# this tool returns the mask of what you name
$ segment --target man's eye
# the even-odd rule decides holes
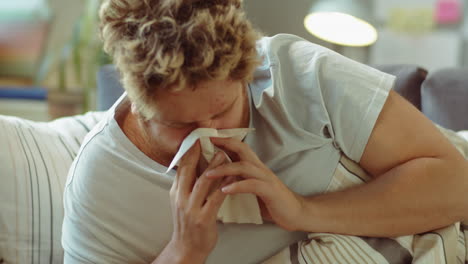
[[[221,114],[214,116],[213,119],[217,119],[215,120],[219,119],[225,115],[227,113],[221,113]]]
[[[228,111],[229,113],[231,109],[228,110],[223,112],[213,117],[213,119],[219,119],[227,115]]]
[[[189,124],[169,124],[168,126],[172,128],[180,129],[189,127],[191,125]]]

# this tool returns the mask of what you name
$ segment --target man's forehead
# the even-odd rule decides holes
[[[218,93],[208,95],[202,98],[198,97],[191,98],[180,94],[173,94],[164,98],[159,98],[158,102],[155,105],[155,113],[154,117],[155,121],[170,123],[193,123],[199,121],[208,120],[222,114],[232,108],[238,100],[240,94],[231,92],[222,94]]]
[[[205,81],[200,81],[193,83],[188,84],[183,87],[178,84],[172,84],[168,86],[164,89],[159,90],[161,91],[165,91],[170,92],[175,94],[193,91],[198,91],[206,89],[215,88],[220,88],[224,89],[228,87],[237,86],[242,85],[243,81],[227,80],[207,80]]]

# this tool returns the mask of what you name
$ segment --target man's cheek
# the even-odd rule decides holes
[[[189,135],[191,131],[192,130],[182,129],[166,129],[168,130],[161,134],[165,135],[163,139],[168,146],[169,146],[171,150],[176,151],[177,151],[185,137]]]

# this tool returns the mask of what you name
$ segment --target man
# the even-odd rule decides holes
[[[239,0],[216,1],[148,0],[106,0],[101,8],[102,34],[106,51],[112,55],[121,75],[126,92],[107,113],[106,117],[88,136],[70,171],[65,193],[65,216],[63,228],[65,263],[256,263],[267,258],[285,246],[304,237],[305,232],[326,232],[370,236],[394,236],[424,232],[468,218],[468,200],[461,197],[468,191],[467,164],[457,151],[422,114],[391,90],[394,78],[294,36],[284,35],[260,38],[245,17]],[[195,129],[205,127],[219,129],[251,127],[256,129],[243,140],[212,138],[213,143],[228,153],[234,162],[225,164],[222,156],[218,154],[203,173],[196,173],[201,147],[197,144],[184,157],[176,170],[164,173],[184,138]],[[262,225],[221,224],[216,222],[216,214],[226,194],[253,193],[258,197],[264,218],[272,223]],[[335,193],[323,194],[342,155],[354,160],[374,178],[370,183]],[[234,181],[232,176],[239,176],[243,179]]]

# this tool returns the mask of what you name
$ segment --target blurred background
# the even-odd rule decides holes
[[[245,0],[244,4],[248,16],[256,27],[266,35],[285,33],[295,34],[315,43],[325,46],[353,59],[369,65],[386,64],[414,64],[426,68],[429,72],[448,67],[468,67],[468,16],[466,0],[297,0],[293,1],[275,0]],[[1,0],[0,5],[0,114],[18,116],[39,121],[47,121],[58,117],[98,110],[96,76],[99,69],[112,61],[102,51],[97,33],[99,0]]]

